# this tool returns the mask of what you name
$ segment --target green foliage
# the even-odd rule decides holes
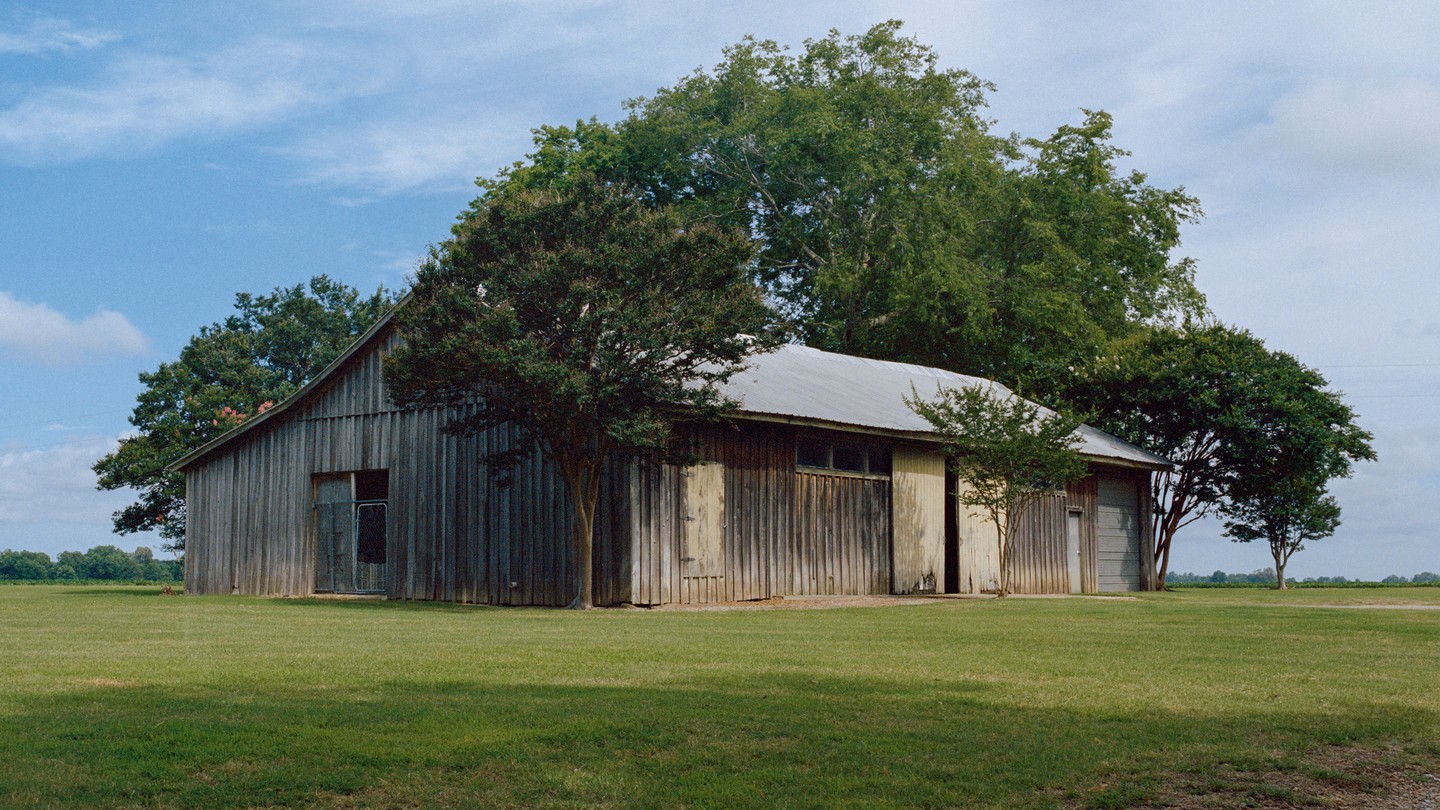
[[[1325,378],[1286,353],[1271,350],[1246,330],[1214,323],[1153,328],[1116,343],[1104,356],[1086,366],[1066,395],[1072,405],[1094,413],[1093,425],[1176,462],[1173,472],[1154,476],[1154,535],[1157,581],[1164,581],[1174,537],[1180,529],[1267,481],[1274,480],[1281,469],[1310,470],[1324,479],[1348,473],[1352,460],[1375,458],[1369,446],[1370,434],[1355,425],[1355,414],[1327,384]]]
[[[996,527],[1001,574],[1000,595],[1010,593],[1011,555],[1023,516],[1035,502],[1085,475],[1087,464],[1075,449],[1079,442],[1076,432],[1082,419],[1065,413],[1044,411],[1037,405],[989,384],[956,389],[944,389],[932,400],[925,400],[913,391],[905,400],[909,407],[932,424],[950,458],[951,469],[969,486],[959,493],[960,503],[980,509]]]
[[[0,580],[46,580],[50,578],[53,566],[50,556],[42,552],[7,550],[0,551]]]
[[[1282,478],[1260,484],[1246,483],[1248,493],[1233,500],[1225,506],[1225,514],[1231,518],[1225,522],[1225,534],[1237,542],[1266,541],[1275,560],[1279,588],[1286,589],[1285,568],[1292,554],[1303,549],[1304,543],[1332,535],[1340,523],[1341,510],[1335,498],[1326,494],[1324,488],[1304,479]]]
[[[674,420],[715,416],[731,406],[714,387],[740,369],[746,355],[779,345],[773,314],[744,272],[752,248],[743,235],[707,222],[684,220],[676,210],[648,206],[625,188],[582,177],[553,190],[490,186],[453,229],[454,237],[437,248],[416,274],[412,298],[396,315],[406,343],[386,360],[386,380],[393,400],[408,407],[451,406],[466,410],[450,427],[471,434],[507,423],[520,432],[518,449],[490,461],[496,470],[536,447],[553,461],[566,482],[575,508],[577,600],[589,607],[589,541],[601,469],[608,459],[668,450]]]
[[[726,50],[721,63],[630,104],[629,116],[612,127],[593,121],[539,129],[529,162],[512,167],[502,183],[545,188],[586,172],[639,187],[655,204],[679,203],[698,216],[744,229],[759,242],[751,271],[794,320],[805,343],[819,348],[933,365],[1039,389],[1069,376],[1069,370],[1142,322],[1183,320],[1205,312],[1189,260],[1169,258],[1179,243],[1179,226],[1201,216],[1197,201],[1182,191],[1155,188],[1142,175],[1118,170],[1125,152],[1111,144],[1111,117],[1098,111],[1042,140],[995,136],[983,114],[990,85],[962,70],[941,70],[933,50],[899,33],[900,23],[890,20],[854,37],[833,32],[793,55],[776,43],[748,38]]]
[[[391,306],[394,297],[382,287],[366,298],[350,287],[322,275],[312,278],[308,284],[276,289],[267,295],[236,294],[235,314],[203,328],[182,350],[178,359],[139,376],[145,387],[129,420],[137,433],[120,441],[120,447],[94,464],[101,490],[132,488],[139,492],[138,500],[113,515],[117,534],[158,530],[170,549],[183,549],[185,516],[183,475],[165,469],[170,463],[284,398],[313,377]]]
[[[155,558],[152,550],[142,546],[129,554],[112,545],[101,545],[83,553],[72,551],[62,552],[54,563],[44,552],[0,550],[0,581],[14,582],[79,581],[103,582],[124,581],[179,581],[184,576],[180,560],[161,560]]]

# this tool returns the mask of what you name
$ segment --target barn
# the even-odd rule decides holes
[[[755,358],[725,386],[741,410],[725,423],[683,424],[678,432],[697,462],[685,468],[655,460],[613,462],[606,470],[594,538],[594,592],[596,603],[650,605],[751,600],[777,596],[988,592],[998,587],[994,526],[956,503],[957,488],[929,425],[904,405],[902,395],[984,382],[941,370],[788,346]],[[385,395],[380,360],[400,340],[386,317],[296,394],[174,463],[185,475],[187,503],[185,577],[187,594],[382,594],[391,598],[507,605],[564,605],[572,598],[573,568],[568,539],[570,511],[562,481],[537,454],[504,476],[491,475],[483,461],[487,451],[515,446],[515,430],[503,427],[467,438],[441,430],[457,411],[397,409]],[[1016,552],[1013,588],[1020,593],[1102,592],[1150,589],[1150,476],[1169,462],[1090,427],[1079,431],[1090,474],[1028,512]]]

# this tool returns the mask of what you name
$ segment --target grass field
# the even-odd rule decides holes
[[[0,587],[0,806],[371,807],[599,806],[618,807],[809,807],[828,806],[1121,807],[1175,799],[1228,806],[1304,805],[1309,784],[1384,798],[1383,785],[1335,764],[1350,759],[1381,761],[1396,774],[1433,772],[1440,759],[1440,609],[1321,609],[1312,606],[1378,603],[1440,606],[1440,589],[1179,592],[1130,599],[944,600],[917,606],[804,610],[570,612],[374,602],[163,597],[156,588]]]

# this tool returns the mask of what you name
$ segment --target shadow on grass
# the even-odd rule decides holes
[[[28,806],[495,806],[736,807],[811,806],[1050,806],[1059,799],[1086,799],[1081,788],[1101,782],[1126,783],[1122,796],[1145,796],[1144,772],[1254,757],[1326,742],[1357,742],[1434,727],[1435,716],[1382,703],[1326,713],[1260,711],[1204,717],[1148,711],[1100,713],[1007,704],[990,685],[976,682],[807,676],[803,673],[709,674],[695,680],[637,685],[518,683],[493,680],[426,679],[422,660],[412,672],[376,682],[332,682],[320,673],[305,681],[245,688],[197,685],[168,689],[117,682],[76,684],[76,688],[15,700],[0,718],[0,806]]]

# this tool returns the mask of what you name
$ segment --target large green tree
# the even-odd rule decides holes
[[[976,509],[995,526],[1000,572],[999,596],[1009,595],[1012,587],[1013,554],[1025,514],[1043,498],[1086,475],[1087,464],[1077,450],[1080,418],[1062,412],[1050,411],[990,384],[940,390],[933,399],[924,399],[914,392],[905,399],[908,406],[932,425],[942,441],[952,470],[967,486],[957,494],[961,504]]]
[[[1183,528],[1248,492],[1262,492],[1265,482],[1302,475],[1319,482],[1349,473],[1351,462],[1375,457],[1369,443],[1371,435],[1356,424],[1354,413],[1318,372],[1305,366],[1289,353],[1273,351],[1248,331],[1221,324],[1210,323],[1151,329],[1115,344],[1104,356],[1084,368],[1079,380],[1066,392],[1070,404],[1094,414],[1091,424],[1174,461],[1174,470],[1153,476],[1153,532],[1157,582],[1164,583],[1176,534]]]
[[[745,229],[758,241],[751,273],[794,320],[804,342],[820,348],[934,365],[1033,387],[1051,384],[1143,321],[1183,320],[1205,310],[1189,260],[1172,259],[1181,224],[1199,217],[1198,203],[1182,191],[1151,186],[1143,175],[1118,168],[1126,153],[1111,143],[1111,117],[1098,111],[1042,140],[996,135],[984,113],[989,85],[965,71],[942,69],[933,50],[903,35],[893,20],[857,36],[827,35],[794,54],[772,42],[748,39],[727,49],[720,64],[629,104],[629,115],[612,126],[593,121],[537,130],[535,153],[509,171],[505,183],[545,187],[585,171],[636,185],[656,204],[684,204],[695,215]]]
[[[136,433],[121,440],[118,448],[94,464],[100,490],[135,489],[139,499],[114,514],[114,529],[121,534],[158,529],[169,550],[183,550],[185,519],[183,475],[165,469],[170,463],[290,394],[321,370],[393,305],[393,296],[382,287],[369,296],[323,275],[312,278],[308,284],[277,288],[267,295],[236,294],[234,315],[203,328],[181,351],[179,357],[139,376],[144,388],[130,419]]]
[[[773,313],[745,272],[753,248],[744,234],[703,221],[687,220],[672,208],[647,205],[632,190],[583,176],[552,190],[488,186],[416,274],[412,295],[396,314],[405,343],[385,361],[387,386],[396,403],[414,407],[446,406],[459,409],[449,429],[470,434],[509,424],[519,432],[519,445],[489,457],[491,472],[502,473],[518,456],[538,450],[553,464],[566,484],[573,509],[571,550],[576,580],[572,608],[592,605],[592,536],[602,471],[610,459],[669,451],[672,424],[676,419],[715,416],[732,405],[715,387],[740,369],[746,356],[779,344]]]

